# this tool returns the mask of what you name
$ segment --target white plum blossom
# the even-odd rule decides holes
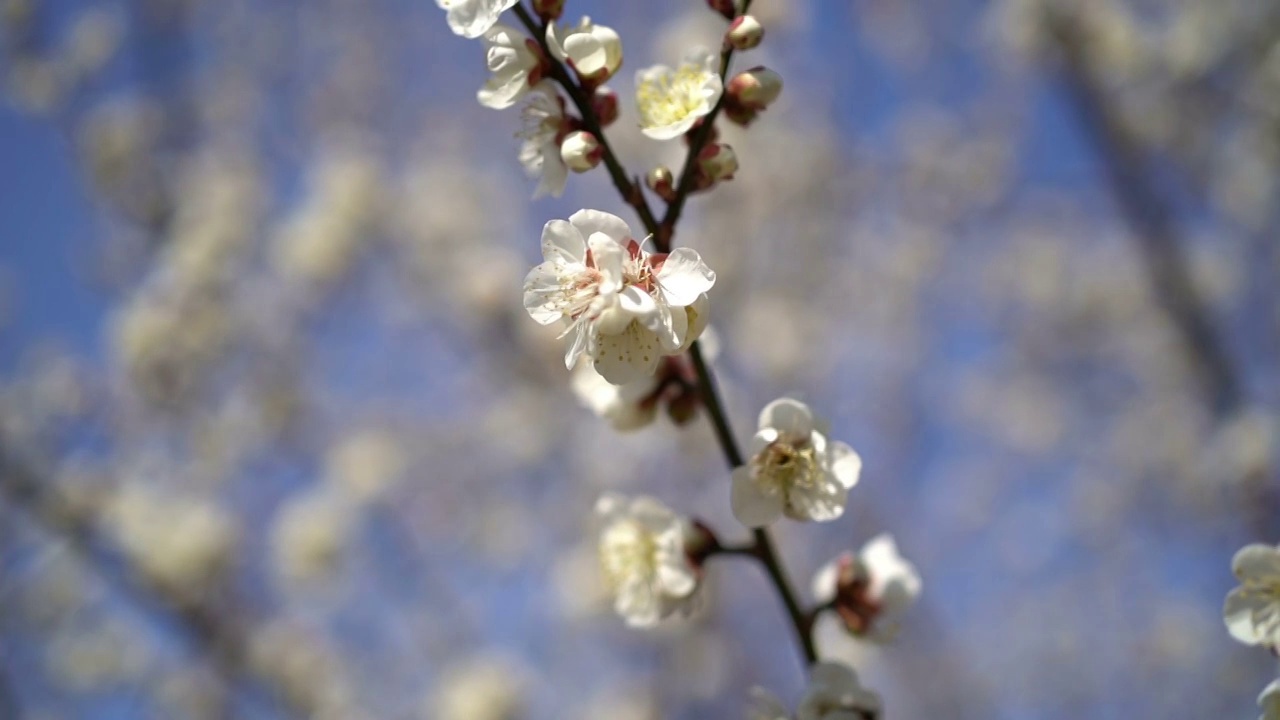
[[[561,157],[560,141],[565,129],[565,118],[563,101],[556,92],[552,81],[544,80],[533,87],[527,96],[528,100],[521,113],[524,127],[517,135],[522,141],[518,157],[528,176],[538,178],[539,182],[534,194],[535,199],[547,195],[558,197],[563,193],[568,175],[568,169]]]
[[[851,632],[876,642],[887,642],[896,634],[899,619],[917,599],[922,589],[922,580],[916,568],[899,554],[896,544],[890,534],[880,534],[866,543],[857,555],[844,553],[822,568],[814,577],[812,587],[815,600],[820,605],[831,603]]]
[[[1267,685],[1257,699],[1257,704],[1264,712],[1259,716],[1259,720],[1280,720],[1280,679],[1276,679]]]
[[[589,17],[584,16],[574,28],[559,28],[553,23],[548,25],[546,33],[547,45],[553,56],[569,65],[584,79],[596,82],[603,82],[613,75],[620,67],[623,59],[621,39],[614,29],[592,23]]]
[[[720,99],[723,89],[723,83],[718,71],[718,60],[716,54],[698,47],[688,54],[684,62],[676,69],[659,65],[638,71],[636,78],[636,97],[641,129],[646,136],[659,140],[676,138],[689,131],[699,119],[709,113]]]
[[[1251,544],[1239,550],[1233,558],[1231,569],[1241,584],[1227,595],[1223,610],[1224,620],[1231,635],[1240,642],[1251,645],[1260,645],[1274,648],[1280,646],[1280,548],[1262,544]]]
[[[751,456],[746,464],[733,470],[731,501],[733,513],[747,527],[762,527],[783,516],[804,521],[831,521],[843,515],[848,491],[857,483],[861,469],[861,458],[846,443],[829,441],[817,428],[814,417],[806,405],[789,397],[772,401],[763,409],[758,420],[758,430],[750,444]]]
[[[752,688],[752,699],[749,709],[749,719],[754,720],[839,720],[871,720],[878,717],[882,710],[882,702],[878,694],[862,686],[855,672],[846,665],[829,661],[816,663],[810,670],[810,682],[793,717],[775,697],[761,688]]]
[[[477,38],[493,27],[503,12],[515,5],[519,0],[437,0],[438,6],[447,11],[446,19],[450,28],[455,34],[469,38]]]
[[[567,220],[548,221],[542,233],[542,248],[545,261],[528,272],[524,286],[524,306],[534,320],[543,325],[563,322],[569,342],[565,358],[567,368],[572,368],[583,354],[592,359],[598,372],[611,383],[623,384],[654,374],[662,357],[680,353],[698,337],[695,333],[705,326],[706,292],[714,285],[715,275],[692,249],[680,248],[668,254],[651,254],[643,250],[622,218],[601,211],[581,210]]]
[[[633,627],[649,627],[678,611],[686,613],[691,609],[700,581],[700,572],[686,552],[686,543],[693,531],[691,521],[679,516],[656,500],[646,497],[629,499],[609,493],[597,501],[596,512],[600,520],[599,555],[605,583],[613,594],[615,610]]]
[[[481,105],[494,109],[504,109],[512,106],[528,93],[542,78],[542,55],[537,43],[511,27],[499,24],[491,27],[482,33],[486,49],[486,65],[491,76],[477,93],[477,99]]]

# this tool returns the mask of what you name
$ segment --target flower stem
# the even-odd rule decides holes
[[[671,240],[685,202],[692,190],[696,157],[711,137],[715,120],[723,103],[723,97],[703,120],[703,124],[690,136],[689,148],[675,194],[660,224],[650,209],[637,181],[632,181],[608,143],[588,95],[559,60],[552,55],[546,41],[546,24],[538,22],[521,4],[514,6],[515,14],[539,44],[550,66],[549,74],[565,91],[580,114],[584,128],[596,137],[603,151],[603,159],[614,185],[624,201],[635,209],[648,233],[653,236],[656,250],[669,253]],[[723,553],[751,555],[763,565],[785,607],[806,664],[818,662],[812,636],[814,614],[803,611],[768,532],[763,527],[753,530],[753,544]],[[745,461],[725,414],[712,371],[705,362],[699,343],[695,341],[689,349],[704,407],[711,421],[720,447],[731,470],[744,465]],[[727,46],[721,52],[720,75],[725,80],[734,49]],[[745,13],[752,0],[745,0],[740,14]]]

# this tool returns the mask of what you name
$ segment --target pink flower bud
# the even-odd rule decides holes
[[[710,8],[720,14],[728,20],[733,20],[737,15],[737,5],[736,0],[707,0]]]
[[[726,92],[732,103],[744,109],[758,111],[763,110],[775,101],[780,94],[782,87],[782,79],[777,73],[762,66],[758,66],[738,74],[729,81]]]
[[[619,102],[618,95],[608,87],[602,85],[595,89],[592,99],[592,105],[593,111],[601,126],[606,127],[613,123],[619,116]]]
[[[532,10],[543,20],[548,22],[556,20],[561,16],[564,6],[564,0],[531,0]]]
[[[747,50],[757,47],[763,39],[764,29],[760,22],[752,15],[743,15],[734,19],[726,33],[725,40],[726,44],[738,50]]]
[[[698,184],[707,186],[725,180],[732,180],[739,166],[736,155],[730,146],[725,144],[713,144],[705,147],[698,153],[697,160]]]
[[[562,142],[560,149],[562,158],[568,168],[579,173],[589,171],[598,165],[602,159],[603,149],[595,136],[585,131],[580,130],[569,133]]]
[[[664,200],[669,202],[675,197],[674,178],[672,171],[664,166],[658,166],[649,171],[646,176],[646,183],[647,187]]]

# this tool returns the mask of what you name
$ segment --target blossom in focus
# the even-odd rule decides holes
[[[568,169],[561,157],[560,142],[567,128],[563,101],[556,92],[551,81],[545,80],[533,87],[527,96],[528,100],[521,112],[524,128],[516,134],[522,141],[518,157],[528,176],[538,178],[539,182],[534,194],[535,199],[547,195],[558,197],[563,193],[568,175]]]
[[[664,140],[675,138],[689,131],[700,118],[708,114],[719,100],[723,90],[723,83],[718,71],[718,60],[715,54],[699,47],[691,52],[677,70],[660,64],[637,72],[636,80],[636,99],[642,132],[651,139]]]
[[[820,662],[811,667],[809,684],[793,717],[776,698],[761,688],[753,688],[748,717],[752,720],[799,720],[861,720],[878,717],[882,709],[882,702],[878,694],[862,686],[855,672],[843,664],[832,662]]]
[[[683,352],[705,325],[707,291],[714,285],[715,275],[692,249],[680,248],[668,254],[649,254],[634,238],[625,221],[611,214],[593,210],[581,210],[567,220],[550,220],[543,229],[542,246],[545,261],[527,274],[524,286],[524,306],[534,320],[543,325],[562,322],[569,340],[565,361],[571,369],[583,354],[592,359],[598,372],[611,383],[624,384],[654,374],[662,357]]]
[[[817,429],[814,417],[806,405],[793,399],[783,398],[772,402],[763,409],[758,420],[758,430],[750,444],[751,456],[747,463],[733,471],[731,502],[735,517],[749,527],[762,527],[785,515],[795,520],[822,521],[834,520],[843,514],[848,492],[858,481],[862,460],[849,446],[841,442],[831,442]]]
[[[678,611],[687,613],[691,608],[700,580],[700,570],[692,563],[686,550],[686,541],[694,531],[691,523],[652,498],[644,497],[628,499],[610,493],[597,502],[596,512],[602,524],[599,540],[599,553],[603,576],[615,599],[615,609],[632,627],[649,627]]]
[[[1227,595],[1223,610],[1224,620],[1231,635],[1242,643],[1272,647],[1280,646],[1280,548],[1261,544],[1251,544],[1238,551],[1232,560],[1232,570],[1241,584]]]
[[[599,165],[603,155],[603,149],[596,137],[587,131],[577,130],[568,134],[561,143],[561,158],[569,169],[577,173],[587,172]]]
[[[516,4],[518,0],[437,0],[438,6],[447,11],[446,19],[450,28],[455,34],[469,38],[477,38],[484,34],[494,26],[502,13]]]
[[[529,92],[542,78],[542,55],[537,43],[513,28],[500,24],[494,25],[482,34],[486,49],[486,65],[491,76],[477,93],[477,98],[481,105],[494,109],[504,109],[512,106]]]
[[[850,631],[859,636],[878,642],[888,641],[896,634],[899,619],[916,600],[922,590],[922,582],[917,569],[900,555],[892,536],[882,533],[866,543],[858,554],[844,553],[825,566],[815,575],[812,587],[815,600],[820,606],[831,603]]]
[[[1268,684],[1259,696],[1257,702],[1258,705],[1263,711],[1261,716],[1259,716],[1259,720],[1280,720],[1280,678]]]
[[[558,28],[554,23],[548,24],[546,34],[547,45],[553,55],[573,68],[582,79],[594,82],[604,82],[620,68],[623,58],[621,41],[617,32],[608,27],[594,24],[589,17],[584,16],[574,28]]]

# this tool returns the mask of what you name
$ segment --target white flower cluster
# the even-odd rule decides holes
[[[1237,640],[1245,644],[1265,647],[1273,653],[1280,651],[1280,547],[1258,544],[1252,544],[1240,549],[1233,558],[1232,571],[1241,584],[1227,595],[1223,610],[1224,620],[1229,633]],[[1280,720],[1280,678],[1270,683],[1259,696],[1257,702],[1264,712],[1259,720]]]
[[[574,370],[573,389],[584,403],[620,431],[648,425],[662,406],[675,423],[687,422],[703,406],[722,430],[726,425],[706,365],[712,350],[694,344],[706,329],[716,274],[693,249],[669,247],[683,200],[734,178],[740,163],[731,146],[716,143],[716,115],[745,127],[780,96],[782,84],[778,74],[758,66],[725,81],[732,54],[759,46],[765,28],[730,0],[709,3],[729,21],[720,52],[693,48],[677,68],[655,65],[636,73],[635,111],[642,134],[659,141],[684,138],[690,148],[680,176],[659,165],[645,174],[647,189],[670,206],[661,223],[611,151],[602,131],[619,116],[618,97],[603,84],[620,70],[624,56],[618,33],[585,17],[573,25],[558,23],[564,0],[531,0],[527,8],[509,0],[439,0],[456,34],[483,40],[489,77],[476,96],[483,106],[502,110],[522,102],[519,160],[536,182],[535,196],[563,194],[570,171],[582,174],[605,162],[623,200],[637,210],[646,231],[637,235],[623,218],[591,208],[545,224],[541,237],[542,262],[528,272],[523,285],[523,306],[535,323],[561,328],[567,368]],[[653,498],[606,495],[597,502],[599,568],[617,611],[631,627],[646,627],[691,610],[699,594],[705,559],[721,551],[776,562],[764,528],[782,518],[822,522],[839,519],[861,472],[861,457],[847,444],[829,439],[806,404],[784,397],[763,408],[747,461],[732,472],[728,499],[735,517],[754,532],[755,544],[726,549],[704,524],[680,515]],[[888,536],[879,536],[857,556],[844,555],[818,576],[814,613],[834,609],[854,635],[872,640],[889,639],[902,613],[920,593],[921,578]],[[879,717],[880,697],[860,686],[855,673],[841,664],[814,663],[809,690],[795,715],[803,720]],[[760,693],[757,716],[774,720],[791,717],[776,700]],[[505,10],[512,9],[528,35],[498,21]],[[730,458],[737,454],[725,432],[719,433]]]

